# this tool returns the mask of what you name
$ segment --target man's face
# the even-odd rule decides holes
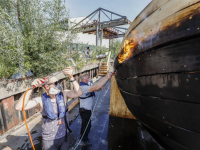
[[[84,82],[87,83],[88,83],[89,79],[90,81],[90,76],[85,76],[84,78]]]

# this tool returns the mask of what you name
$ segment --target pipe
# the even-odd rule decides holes
[[[25,99],[27,92],[31,89],[27,89],[24,95],[23,100],[23,114],[25,123],[29,137],[32,145],[33,150],[35,150],[35,149],[32,139],[28,126],[26,119],[25,106],[24,107]]]

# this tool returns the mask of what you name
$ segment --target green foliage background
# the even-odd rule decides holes
[[[116,58],[120,50],[121,42],[120,40],[114,39],[113,40],[110,45],[110,48],[109,48],[111,52],[111,59],[115,59],[115,56]]]
[[[66,21],[67,23],[69,14],[61,0],[0,0],[0,64],[0,78],[8,78],[14,73],[21,72],[25,73],[30,69],[37,77],[42,76],[62,69],[68,65],[66,59],[70,57],[70,54],[67,50],[71,41],[76,38],[76,33],[69,30],[67,30]]]
[[[121,42],[117,40],[113,40],[110,45],[110,48],[108,49],[104,47],[94,47],[92,51],[92,59],[88,59],[85,61],[80,57],[80,53],[78,51],[72,54],[70,51],[70,44],[73,40],[77,39],[77,31],[73,31],[69,30],[67,24],[69,16],[69,11],[65,8],[65,4],[60,0],[0,0],[0,69],[0,79],[6,78],[10,78],[14,73],[21,72],[25,74],[28,70],[32,71],[36,77],[40,77],[45,76],[53,72],[61,70],[67,66],[72,65],[68,59],[73,58],[76,64],[79,63],[76,68],[81,68],[86,64],[101,61],[96,59],[96,55],[99,55],[109,51],[111,51],[111,58],[117,55],[121,44]],[[107,58],[103,60],[107,62]],[[83,48],[80,48],[82,52]]]

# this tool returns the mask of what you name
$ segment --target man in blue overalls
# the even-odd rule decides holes
[[[93,145],[89,142],[88,135],[90,131],[91,125],[91,119],[90,121],[92,107],[93,105],[93,98],[95,95],[94,91],[96,91],[100,89],[112,76],[112,73],[109,73],[99,81],[93,85],[88,85],[88,83],[90,80],[90,76],[87,74],[83,74],[81,77],[81,79],[80,86],[83,93],[79,98],[80,100],[80,108],[79,112],[82,120],[81,131],[80,136],[81,134],[82,141],[82,145],[85,146],[89,146]],[[83,134],[84,132],[88,123],[89,121],[89,124],[85,133],[83,137]]]

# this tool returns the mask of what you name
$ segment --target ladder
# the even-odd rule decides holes
[[[103,62],[100,62],[99,71],[98,77],[99,76],[106,76],[107,74],[108,72],[109,74],[109,68],[110,62],[109,64],[110,60],[110,56],[111,52],[109,52],[108,60],[107,63]]]

